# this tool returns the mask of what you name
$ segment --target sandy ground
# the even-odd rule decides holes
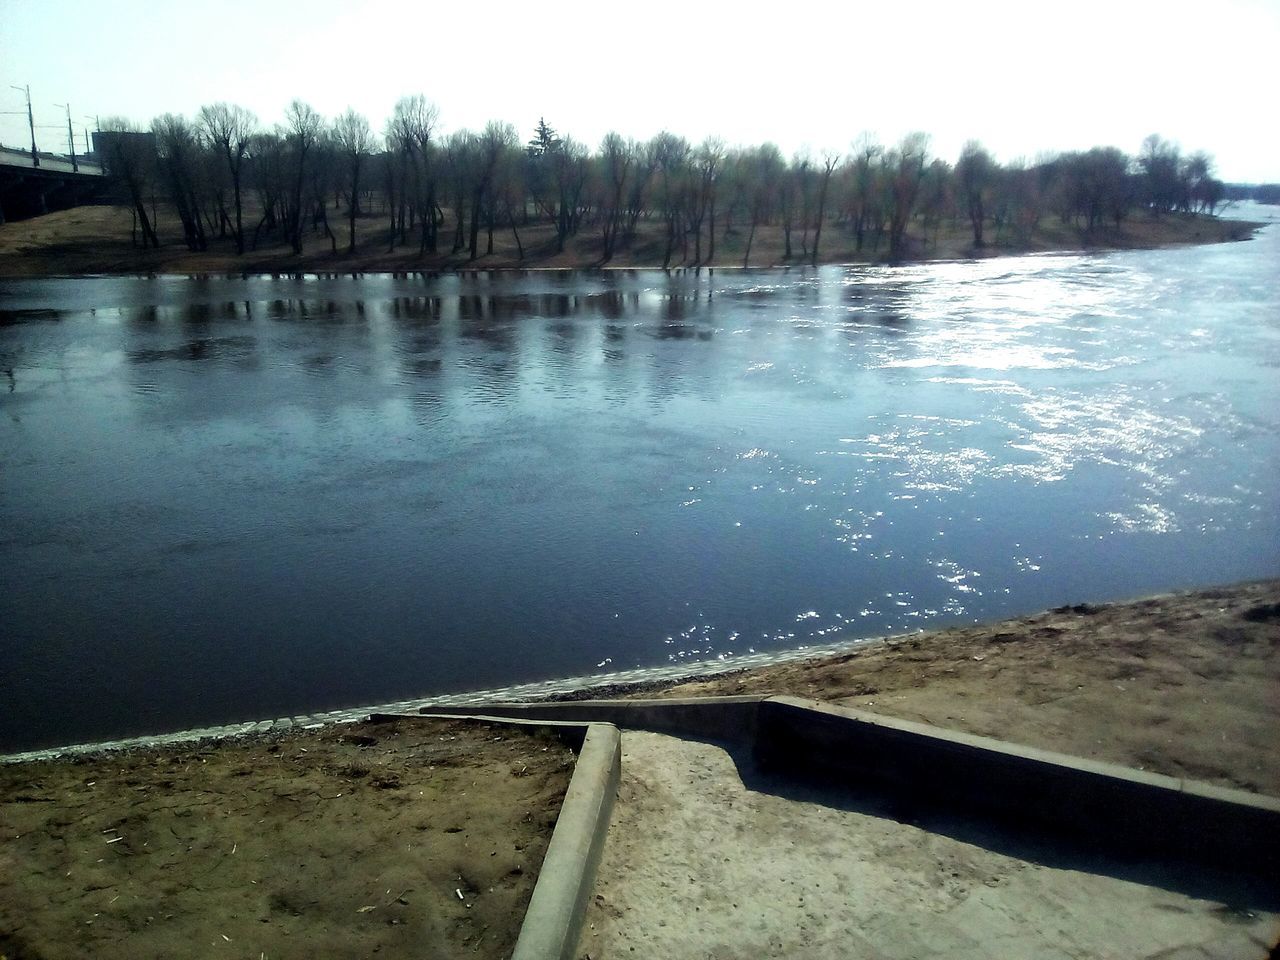
[[[347,234],[341,211],[330,210],[331,226],[339,238],[338,253],[324,235],[308,234],[304,254],[296,255],[277,237],[264,237],[258,249],[237,257],[231,239],[214,239],[206,252],[191,252],[181,241],[181,225],[173,210],[161,204],[157,213],[160,250],[143,250],[133,244],[131,211],[121,207],[87,206],[0,225],[0,277],[99,274],[289,272],[384,272],[463,269],[572,268],[601,265],[600,228],[586,225],[561,254],[555,252],[551,226],[537,223],[520,229],[525,256],[522,260],[509,228],[495,231],[494,253],[469,261],[465,252],[449,254],[453,233],[445,231],[442,254],[420,258],[416,241],[388,250],[387,217],[372,214],[357,221],[358,251],[346,253]],[[1249,239],[1261,224],[1191,215],[1156,216],[1137,210],[1119,231],[1108,229],[1089,235],[1048,215],[1031,235],[1015,239],[1009,234],[975,250],[965,221],[945,221],[925,234],[917,223],[906,259],[921,260],[995,256],[1042,251],[1145,248]],[[607,264],[612,267],[661,267],[665,250],[662,220],[641,221],[636,236]],[[884,259],[885,248],[857,250],[853,236],[838,224],[829,224],[823,235],[819,263],[875,262]],[[796,230],[792,260],[787,262],[779,224],[758,229],[749,266],[759,267],[810,262]],[[746,237],[745,225],[720,226],[714,267],[741,267]],[[246,212],[247,233],[258,220],[257,210]],[[677,252],[672,267],[693,264]]]
[[[245,958],[509,956],[572,771],[572,753],[556,739],[507,727],[414,720],[381,724],[344,725],[271,739],[229,741],[0,766],[0,956],[7,960],[71,958],[233,957]]]
[[[1280,797],[1280,579],[1102,605],[1079,605],[1000,622],[895,638],[835,657],[782,664],[690,682],[617,692],[644,696],[791,693],[1071,754]]]
[[[769,779],[718,746],[628,730],[623,735],[623,780],[579,956],[593,960],[627,957],[734,958],[813,957],[1075,960],[1079,958],[1264,959],[1280,928],[1274,896],[1218,887],[1207,877],[1184,877],[1021,843],[1016,838],[967,833],[944,823],[903,824],[872,805],[851,804],[841,795]]]

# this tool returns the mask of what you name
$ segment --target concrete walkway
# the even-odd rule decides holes
[[[929,822],[929,829],[899,822],[870,800],[773,779],[717,746],[648,733],[624,731],[622,784],[578,955],[594,959],[642,956],[681,958],[777,957],[940,958],[951,960],[1094,958],[1265,958],[1280,929],[1274,898],[1227,880],[1181,876],[1068,851],[1046,849],[1016,837],[982,835],[958,823]]]

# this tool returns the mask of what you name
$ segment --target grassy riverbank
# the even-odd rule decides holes
[[[331,224],[338,241],[338,253],[324,235],[308,235],[306,251],[298,256],[273,238],[263,238],[258,248],[238,257],[230,240],[213,240],[208,251],[192,253],[178,240],[176,216],[162,206],[158,210],[162,248],[146,251],[133,244],[131,211],[117,207],[81,207],[0,226],[0,277],[159,273],[405,272],[460,269],[583,268],[601,265],[599,232],[586,225],[562,253],[555,253],[551,227],[542,223],[519,228],[523,260],[510,228],[494,230],[494,252],[469,262],[464,254],[419,256],[414,241],[388,251],[387,220],[380,216],[358,220],[357,252],[346,254],[346,226],[336,212]],[[1027,234],[989,228],[987,246],[975,249],[967,222],[946,220],[916,227],[909,234],[909,259],[917,261],[1020,254],[1034,252],[1146,248],[1247,240],[1261,224],[1184,214],[1158,216],[1137,211],[1118,229],[1108,227],[1088,232],[1047,215]],[[849,230],[829,222],[821,235],[819,263],[880,262],[885,257],[887,241],[868,236],[861,251]],[[791,259],[786,259],[782,231],[776,224],[759,227],[752,243],[750,267],[808,263],[812,234],[793,230]],[[635,237],[607,264],[611,267],[636,268],[662,267],[665,247],[661,222],[640,222]],[[718,226],[714,260],[704,237],[704,266],[742,267],[747,237],[746,225]],[[678,248],[670,266],[694,266]],[[446,226],[440,242],[447,251],[451,235]]]

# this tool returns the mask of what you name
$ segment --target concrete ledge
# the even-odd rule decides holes
[[[512,956],[513,960],[573,960],[602,853],[620,777],[621,751],[619,730],[610,724],[592,723],[588,729]]]
[[[480,714],[490,717],[534,721],[606,722],[620,727],[748,744],[755,741],[761,696],[730,696],[726,697],[685,698],[639,700],[589,700],[558,702],[465,704],[434,704],[421,708],[422,714],[433,716],[469,716]]]
[[[890,792],[919,807],[950,807],[1085,838],[1111,849],[1129,849],[1252,872],[1273,871],[1280,860],[1280,800],[1164,776],[793,697],[773,697],[761,703],[756,754],[762,765],[836,777]]]

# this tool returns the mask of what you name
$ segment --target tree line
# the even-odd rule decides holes
[[[267,128],[245,108],[223,102],[202,107],[193,117],[163,114],[144,131],[117,117],[103,121],[98,143],[103,160],[135,214],[135,234],[144,246],[160,246],[155,217],[157,197],[173,207],[187,248],[199,252],[218,239],[243,254],[264,242],[285,244],[300,254],[311,236],[326,239],[332,253],[380,242],[386,250],[477,259],[494,252],[494,233],[510,233],[519,259],[524,260],[529,227],[540,227],[539,254],[562,253],[571,240],[588,240],[603,264],[634,244],[642,229],[663,265],[716,263],[718,243],[732,236],[746,266],[760,230],[768,226],[780,239],[784,261],[817,263],[824,229],[843,231],[861,254],[901,260],[945,223],[963,223],[975,247],[1024,243],[1047,216],[1090,233],[1119,228],[1134,210],[1214,214],[1228,195],[1207,153],[1183,153],[1177,145],[1152,134],[1134,156],[1108,146],[1001,165],[978,141],[967,143],[954,163],[931,154],[927,135],[915,132],[888,146],[864,134],[846,152],[798,153],[788,158],[772,143],[731,148],[715,137],[696,143],[665,131],[643,142],[610,131],[594,150],[539,120],[526,141],[511,124],[491,121],[480,131],[441,131],[437,107],[420,94],[399,99],[380,137],[354,109],[328,121],[302,100],[290,103],[282,122]],[[356,223],[369,217],[385,222],[376,241]]]

